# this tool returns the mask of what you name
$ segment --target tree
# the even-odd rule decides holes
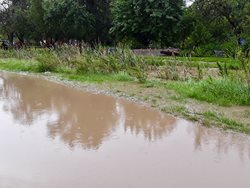
[[[5,0],[1,2],[1,26],[2,28],[9,36],[10,43],[13,45],[14,34],[15,35],[16,35],[20,42],[24,43],[24,39],[25,35],[28,31],[27,27],[29,27],[27,10],[28,8],[28,2],[25,0]]]
[[[247,19],[249,16],[250,12],[248,7],[250,6],[250,1],[248,0],[195,0],[197,1],[193,4],[196,8],[200,13],[200,14],[204,16],[204,19],[208,19],[213,20],[222,19],[226,20],[238,42],[238,44],[246,28],[246,23]]]
[[[44,22],[45,12],[44,4],[44,0],[30,0],[29,3],[30,3],[29,6],[28,16],[31,26],[31,38],[37,42],[43,40],[45,37],[46,39],[46,26]]]
[[[176,33],[176,27],[182,16],[184,4],[183,0],[119,0],[115,0],[112,6],[113,20],[112,34],[114,32],[119,39],[126,39],[126,38],[138,41],[138,42],[144,46],[148,46],[152,43],[157,43],[161,46],[170,45],[173,43],[173,34]]]
[[[55,41],[60,40],[67,40],[72,39],[83,40],[87,40],[89,34],[90,34],[93,27],[92,22],[92,15],[87,11],[86,6],[77,4],[77,1],[73,0],[57,0],[53,1],[46,1],[45,8],[44,23],[45,21],[46,26],[46,30],[47,36],[48,36],[54,39]]]
[[[207,19],[203,16],[201,16],[200,12],[193,6],[186,8],[185,11],[184,15],[179,25],[178,31],[178,35],[181,40],[179,41],[183,44],[181,46],[184,48],[193,49],[202,45],[208,45],[212,43],[214,44],[214,48],[217,43],[221,43],[225,42],[225,40],[231,39],[231,35],[230,31],[227,26],[227,22],[223,19],[219,19],[211,20]]]
[[[88,42],[93,43],[100,43],[109,44],[111,39],[110,38],[109,31],[111,27],[111,12],[110,8],[111,0],[80,0],[78,1],[80,5],[86,6],[87,11],[92,15],[92,19],[93,25],[94,26],[92,30],[91,36],[89,36],[89,38]]]

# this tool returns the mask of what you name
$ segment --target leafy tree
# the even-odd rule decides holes
[[[112,6],[113,18],[113,22],[112,33],[115,33],[118,39],[126,39],[126,38],[138,41],[138,42],[144,46],[148,46],[151,43],[157,43],[161,45],[161,46],[170,45],[173,43],[173,33],[176,33],[176,27],[182,16],[184,4],[183,0],[119,0],[115,0]]]
[[[180,23],[179,31],[179,35],[181,39],[184,43],[183,42],[182,47],[187,48],[193,48],[198,47],[201,45],[209,44],[212,43],[216,44],[217,43],[221,43],[230,38],[230,31],[227,26],[227,22],[223,18],[213,20],[205,19],[196,8],[196,7],[193,6],[186,9],[183,18]]]
[[[73,0],[57,0],[53,1],[47,1],[45,5],[45,12],[44,19],[46,26],[47,35],[55,40],[55,41],[60,40],[78,39],[79,40],[87,40],[89,33],[91,33],[92,27],[92,15],[87,11],[86,6],[77,4],[77,1]]]
[[[103,43],[105,44],[110,43],[110,37],[109,32],[111,25],[111,12],[110,8],[111,0],[79,0],[78,2],[82,5],[86,6],[87,11],[92,15],[92,21],[94,26],[92,30],[91,36],[89,36],[89,38],[88,42],[95,43]]]
[[[13,44],[13,40],[15,34],[16,35],[20,42],[24,42],[24,38],[26,33],[28,33],[28,27],[29,27],[27,10],[28,8],[28,2],[25,0],[5,0],[1,2],[1,13],[0,11],[1,17],[1,26],[2,28],[9,36],[10,43]]]
[[[35,40],[36,41],[40,41],[45,38],[46,38],[46,28],[47,30],[44,20],[45,15],[44,0],[30,0],[29,3],[30,3],[29,8],[28,16],[31,27],[31,38]]]
[[[246,23],[248,16],[249,18],[250,10],[249,12],[250,1],[248,0],[196,0],[194,4],[194,5],[203,17],[204,19],[208,19],[213,20],[222,19],[226,20],[232,32],[238,41],[240,41],[240,39],[245,31],[247,23]]]

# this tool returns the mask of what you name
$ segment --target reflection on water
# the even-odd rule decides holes
[[[199,126],[192,123],[163,114],[155,110],[136,105],[127,101],[106,96],[92,94],[69,88],[37,78],[4,73],[0,73],[0,167],[0,187],[50,188],[52,183],[54,188],[82,187],[109,188],[117,187],[126,188],[177,187],[175,188],[188,187],[196,188],[201,187],[240,187],[245,188],[250,187],[249,177],[250,171],[250,140],[249,136],[234,133],[228,133],[215,129],[211,129]],[[236,178],[239,173],[240,177]]]
[[[23,126],[35,126],[43,115],[47,120],[48,133],[51,138],[61,137],[62,141],[72,147],[79,144],[86,148],[98,148],[104,139],[109,137],[117,126],[123,126],[125,131],[129,130],[136,135],[143,134],[145,139],[149,141],[157,140],[171,133],[176,128],[176,119],[170,116],[167,116],[154,110],[135,105],[122,100],[116,99],[110,97],[95,95],[67,88],[61,85],[51,83],[44,80],[2,73],[0,79],[0,96],[3,101],[3,109],[9,112],[13,115],[13,119]],[[237,134],[228,134],[225,140],[225,133],[213,129],[209,129],[199,126],[190,126],[188,132],[195,134],[194,143],[195,149],[201,149],[202,145],[212,140],[216,142],[217,152],[225,152],[231,147],[236,144],[242,154],[246,149],[250,153],[249,143],[244,136],[241,137]]]
[[[37,122],[44,116],[48,119],[47,125],[49,134],[51,138],[59,137],[72,148],[79,143],[86,148],[98,148],[104,139],[109,137],[117,126],[124,126],[125,130],[130,130],[136,134],[142,133],[148,141],[159,139],[168,132],[171,132],[174,128],[176,119],[164,115],[156,111],[137,106],[131,103],[105,96],[94,95],[75,90],[70,89],[60,85],[50,83],[44,80],[40,80],[32,78],[19,77],[12,75],[1,75],[2,84],[1,97],[4,101],[3,107],[5,111],[11,112],[15,121],[25,126],[35,126]]]
[[[194,135],[194,146],[195,150],[197,150],[202,151],[204,147],[210,143],[214,143],[214,150],[219,154],[228,154],[230,150],[234,147],[236,148],[241,159],[244,160],[244,156],[247,156],[248,153],[248,159],[250,159],[250,138],[245,135],[243,135],[236,133],[226,133],[219,130],[211,129],[200,126],[196,126],[194,129],[193,127],[191,131]]]

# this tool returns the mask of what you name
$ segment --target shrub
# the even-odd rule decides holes
[[[37,55],[36,59],[38,62],[38,72],[54,72],[56,71],[59,66],[60,68],[60,62],[56,55],[53,52],[49,51],[45,51],[41,54]]]

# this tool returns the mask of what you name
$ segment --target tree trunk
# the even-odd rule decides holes
[[[15,33],[11,32],[9,34],[9,42],[11,47],[15,46],[14,45],[14,34]]]

